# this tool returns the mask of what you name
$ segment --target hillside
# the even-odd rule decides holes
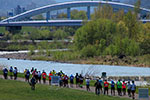
[[[19,6],[27,8],[32,6],[37,7],[38,7],[50,4],[57,3],[53,0],[13,0],[13,3],[12,0],[0,0],[0,15],[5,14],[6,14],[7,11],[10,11],[18,5],[21,5]]]
[[[81,1],[79,0],[13,0],[13,3],[12,0],[0,0],[0,16],[2,15],[6,15],[8,10],[9,11],[10,11],[18,5],[22,6],[20,7],[26,7],[24,8],[29,9],[33,8],[31,9],[38,7],[50,4],[58,3],[62,2],[75,1]],[[141,3],[142,7],[149,8],[150,8],[150,4],[149,0],[141,0],[142,4]],[[133,4],[137,1],[135,0],[120,0],[120,2],[122,2],[130,4]]]
[[[150,4],[149,0],[141,0],[141,6],[147,8],[149,8],[150,10]],[[138,0],[119,0],[125,3],[132,4],[133,4]]]

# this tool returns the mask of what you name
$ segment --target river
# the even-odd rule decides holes
[[[75,73],[81,73],[86,74],[84,73],[90,72],[95,76],[101,76],[102,71],[107,73],[107,76],[150,76],[150,68],[133,67],[122,66],[118,66],[102,65],[98,65],[82,64],[74,64],[62,63],[50,61],[41,61],[25,60],[11,59],[9,60],[5,58],[0,58],[0,66],[7,66],[7,67],[11,66],[15,67],[16,66],[18,68],[19,72],[23,72],[25,68],[30,69],[33,67],[36,68],[41,71],[44,70],[47,72],[45,73],[49,73],[50,70],[56,70],[57,72],[61,70],[68,75],[72,75],[71,74],[75,75]]]

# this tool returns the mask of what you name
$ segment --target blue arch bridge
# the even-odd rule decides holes
[[[116,2],[102,1],[73,1],[75,2],[70,2],[55,4],[45,6],[41,7],[31,10],[25,12],[12,17],[10,17],[1,21],[0,23],[0,27],[6,27],[10,29],[21,29],[21,26],[82,26],[83,24],[83,20],[71,20],[71,8],[78,7],[87,7],[87,16],[88,20],[90,20],[91,8],[91,7],[95,7],[101,5],[109,4],[110,5],[114,8],[123,9],[127,11],[129,10],[133,10],[134,8],[134,6],[132,5],[121,3]],[[50,20],[51,14],[50,16],[51,11],[59,10],[61,9],[67,9],[67,20]],[[31,20],[27,21],[26,18],[28,18],[32,17],[36,15],[43,14],[41,13],[46,13],[46,20],[35,20],[37,21]],[[140,11],[141,16],[146,15],[148,13],[150,13],[150,9],[142,8],[141,6]],[[143,23],[150,22],[150,20],[139,20],[142,21]]]

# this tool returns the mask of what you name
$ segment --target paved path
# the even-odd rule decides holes
[[[86,91],[86,87],[84,85],[83,88],[80,88],[80,87],[76,87],[76,85],[73,85],[73,88],[72,89],[83,90]],[[116,97],[120,97],[120,98],[129,98],[127,95],[126,96],[118,96],[117,91],[115,91]],[[18,76],[17,81],[22,81],[22,82],[25,82],[25,79],[24,78],[20,78]],[[95,92],[95,87],[90,87],[90,92]],[[139,100],[137,99],[138,98],[138,94],[135,95],[135,100]],[[49,85],[49,81],[46,81],[46,84],[45,85]],[[0,75],[0,78],[3,78],[3,75]],[[111,96],[110,90],[109,90],[109,96]],[[9,76],[8,79],[10,79]],[[130,99],[132,99],[131,97]],[[43,84],[43,83],[40,83]],[[42,82],[42,81],[41,81]],[[69,85],[70,86],[70,85]],[[70,88],[71,88],[71,87]]]

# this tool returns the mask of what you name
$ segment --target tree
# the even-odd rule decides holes
[[[39,15],[33,16],[32,19],[35,20],[44,20],[45,19],[43,15],[41,14]]]
[[[139,32],[140,26],[139,28],[140,22],[138,22],[137,18],[136,20],[136,15],[130,11],[128,11],[128,12],[124,17],[124,22],[126,26],[128,29],[128,37],[132,39],[137,39],[137,36]]]
[[[134,12],[138,20],[138,16],[140,12],[141,0],[137,0],[137,1],[134,6]]]
[[[113,38],[112,37],[114,33],[115,35],[116,31],[116,24],[113,22],[109,20],[105,19],[99,19],[97,20],[88,22],[86,25],[78,29],[75,35],[74,40],[76,48],[80,50],[85,46],[90,45],[92,45],[96,44],[97,41],[101,41],[101,39],[105,39],[106,40],[106,44],[107,46],[111,43]]]
[[[94,14],[92,15],[92,19],[95,20],[100,18],[107,19],[112,19],[113,17],[113,8],[109,5],[100,6],[102,5],[100,4],[97,9],[94,10]]]
[[[80,19],[84,20],[88,18],[87,17],[86,12],[81,10],[81,11],[76,10],[72,10],[71,13],[71,19]]]
[[[54,38],[58,40],[60,40],[64,39],[69,35],[65,32],[64,31],[64,30],[59,29],[55,31],[54,34]]]

